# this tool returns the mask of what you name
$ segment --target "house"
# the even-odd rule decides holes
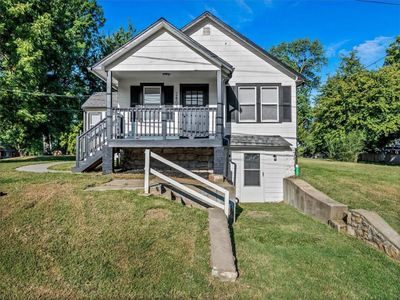
[[[115,157],[120,157],[122,169],[144,169],[144,150],[149,149],[187,169],[208,175],[214,181],[229,180],[236,188],[236,197],[242,202],[270,202],[281,201],[283,197],[283,178],[294,174],[296,139],[296,87],[304,82],[301,75],[271,55],[209,12],[205,12],[180,30],[162,18],[151,25],[121,47],[91,67],[90,71],[107,83],[107,92],[93,94],[82,106],[84,113],[84,133],[77,139],[77,171],[86,171],[102,163],[103,174],[113,172]]]
[[[16,150],[14,149],[12,149],[3,145],[0,145],[0,159],[6,158],[10,158],[18,156],[18,154]]]

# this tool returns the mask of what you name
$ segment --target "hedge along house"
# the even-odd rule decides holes
[[[243,202],[260,202],[281,201],[283,197],[283,178],[294,174],[296,139],[296,87],[303,82],[302,76],[269,54],[207,11],[179,30],[162,17],[120,48],[91,67],[92,72],[107,83],[107,93],[94,93],[84,104],[84,132],[77,140],[77,171],[89,170],[101,162],[104,174],[113,171],[114,154],[120,154],[123,169],[144,169],[144,149],[148,149],[190,170],[205,173],[215,180],[226,179],[236,186],[236,197]]]

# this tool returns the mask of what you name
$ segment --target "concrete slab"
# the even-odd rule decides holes
[[[115,179],[111,181],[106,183],[99,186],[91,187],[90,187],[84,190],[88,191],[101,191],[122,190],[142,190],[143,192],[144,184],[143,179]]]
[[[238,276],[235,264],[230,234],[227,220],[223,210],[216,208],[208,208],[209,229],[211,249],[211,256],[212,276],[219,278],[222,281],[235,281]]]
[[[41,173],[71,173],[71,171],[52,170],[48,169],[50,167],[56,165],[67,163],[69,161],[63,161],[61,162],[56,162],[40,164],[35,164],[19,167],[15,169],[18,171],[26,172]]]

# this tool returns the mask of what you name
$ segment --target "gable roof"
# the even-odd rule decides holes
[[[265,50],[243,35],[230,26],[214,15],[208,11],[206,11],[186,25],[181,29],[185,34],[189,35],[199,28],[203,23],[203,22],[210,21],[219,28],[226,32],[237,39],[242,44],[248,48],[253,52],[258,54],[266,61],[290,77],[294,79],[300,84],[304,82],[305,78],[298,72],[274,56],[269,53]]]
[[[122,56],[141,44],[161,30],[165,30],[180,41],[216,66],[221,67],[225,72],[230,73],[234,70],[233,66],[187,35],[163,18],[161,18],[152,24],[115,51],[102,59],[91,67],[89,69],[103,80],[106,78],[106,67]]]

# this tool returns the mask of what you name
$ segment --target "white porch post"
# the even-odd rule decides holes
[[[107,70],[107,75],[106,98],[107,102],[106,123],[106,140],[107,144],[103,146],[102,153],[102,168],[103,174],[108,174],[113,172],[114,162],[114,153],[113,148],[108,146],[109,141],[112,137],[112,72]]]
[[[145,163],[144,186],[144,192],[145,194],[149,194],[150,191],[149,186],[150,167],[150,149],[146,149],[145,152]]]
[[[216,125],[216,134],[217,138],[222,140],[223,130],[223,106],[222,85],[222,74],[221,70],[218,70],[217,73],[217,104]]]
[[[111,71],[107,71],[107,81],[106,92],[107,110],[106,114],[107,132],[106,130],[107,136],[107,140],[110,140],[112,137],[112,73]]]

